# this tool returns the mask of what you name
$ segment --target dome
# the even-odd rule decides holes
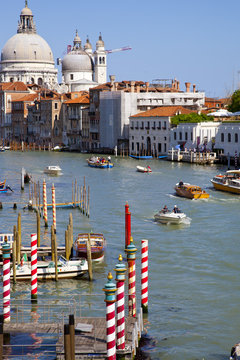
[[[100,32],[99,39],[96,43],[96,47],[104,47],[104,41],[102,40],[102,36]]]
[[[92,49],[92,46],[88,38],[87,37],[86,44],[84,46],[84,50],[88,49]]]
[[[50,47],[46,41],[40,36],[36,34],[18,33],[9,39],[5,45],[2,50],[1,57],[1,61],[30,61],[49,62],[54,63],[52,51]]]
[[[87,53],[84,50],[80,49],[80,50],[71,52],[66,55],[65,56],[62,61],[62,71],[70,71],[75,72],[88,71],[92,71],[92,64],[91,59]]]
[[[22,10],[20,15],[24,15],[25,17],[25,15],[30,16],[32,16],[32,12],[28,7],[24,7]]]

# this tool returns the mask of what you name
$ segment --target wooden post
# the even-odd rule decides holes
[[[75,203],[75,207],[76,207],[77,197],[77,181],[75,178],[75,198],[74,199]]]
[[[20,250],[18,251],[21,251],[21,213],[18,213],[18,223],[17,228],[19,236],[19,242]]]
[[[13,282],[15,285],[16,281],[16,239],[14,238],[12,245],[12,260],[13,276]]]
[[[69,224],[67,228],[68,238],[68,244],[69,258],[71,254],[72,245],[71,244],[71,227]]]
[[[70,338],[71,355],[71,360],[75,360],[75,326],[74,315],[69,315],[69,322]]]
[[[80,210],[82,213],[83,196],[83,189],[81,185],[81,189],[80,202]]]
[[[40,184],[38,180],[38,190],[39,204],[39,214],[41,217],[41,199]]]
[[[92,261],[91,250],[91,246],[90,233],[88,233],[87,248],[87,253],[88,269],[89,279],[91,282],[93,278],[92,269]]]
[[[68,261],[69,259],[69,245],[68,234],[68,230],[65,230],[65,256]]]
[[[53,262],[55,258],[54,251],[54,227],[52,224],[51,229],[51,250],[52,260]]]
[[[54,232],[54,253],[55,269],[55,281],[58,281],[58,259],[57,248],[57,244],[56,235]]]
[[[25,170],[23,167],[21,170],[21,190],[24,190],[24,180]]]
[[[40,234],[40,214],[38,210],[37,212],[37,247],[40,247],[40,241],[41,243]]]
[[[88,185],[88,205],[87,214],[89,218],[90,216],[90,188]]]
[[[64,324],[64,348],[65,360],[71,360],[71,348],[70,337],[70,333],[69,324]]]
[[[16,251],[17,263],[19,264],[21,259],[20,254],[21,249],[20,248],[19,236],[19,232],[17,230],[16,233]]]
[[[70,238],[69,251],[69,253],[71,248],[72,250],[73,242],[73,222],[72,213],[70,213],[69,217],[70,233]]]
[[[72,180],[72,203],[74,203],[74,183]]]

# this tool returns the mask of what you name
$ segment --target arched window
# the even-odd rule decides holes
[[[43,82],[42,78],[38,78],[38,85],[42,85],[43,83]]]
[[[102,57],[102,63],[105,64],[105,57]]]
[[[235,143],[238,143],[238,133],[235,133]]]
[[[103,63],[102,62],[102,58],[100,56],[99,58],[99,64]]]
[[[34,84],[34,78],[31,78],[31,84]]]
[[[182,140],[182,132],[179,132],[179,140]]]
[[[14,78],[10,78],[10,82],[14,82]]]
[[[232,134],[228,133],[228,142],[231,142],[231,135]]]
[[[224,142],[224,133],[221,133],[221,142]]]
[[[55,117],[55,121],[58,120],[58,116],[56,114]]]

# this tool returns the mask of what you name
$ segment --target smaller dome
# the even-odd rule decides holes
[[[92,46],[88,38],[87,37],[86,44],[84,46],[84,50],[91,49],[92,49]]]
[[[21,12],[21,15],[27,16],[25,15],[29,16],[32,16],[32,12],[28,7],[24,7]]]
[[[102,36],[100,32],[99,39],[96,43],[96,46],[99,47],[104,47],[104,41],[102,40]]]
[[[74,40],[74,43],[78,43],[82,41],[81,40],[79,36],[77,30],[76,33]]]

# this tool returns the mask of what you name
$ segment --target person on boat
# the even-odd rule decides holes
[[[182,180],[180,181],[179,182],[178,186],[181,187],[183,186],[183,181]]]
[[[108,156],[108,161],[110,164],[111,160],[111,156]]]
[[[181,212],[179,208],[178,208],[176,204],[173,209],[173,212],[176,213],[180,213]]]
[[[164,212],[164,214],[168,212],[168,209],[166,205],[165,205],[161,211],[163,214]]]

